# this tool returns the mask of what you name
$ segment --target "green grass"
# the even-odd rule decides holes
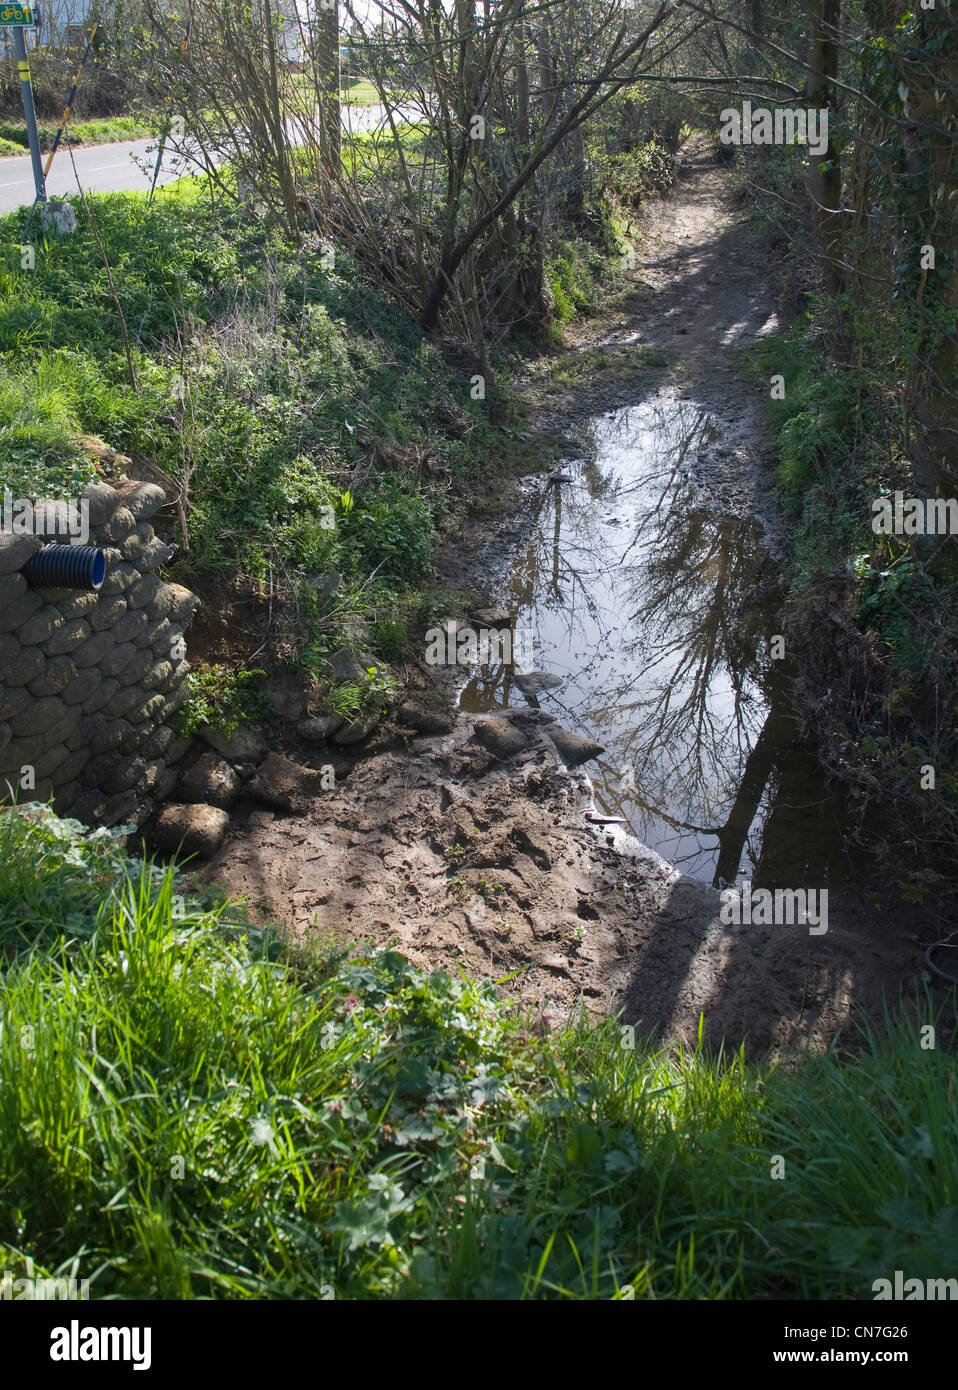
[[[86,146],[139,140],[157,134],[157,122],[145,122],[139,118],[125,116],[70,121],[66,135],[61,140],[61,149],[66,143]],[[15,121],[0,122],[0,155],[23,155],[29,147],[26,125]],[[38,126],[42,150],[46,151],[51,148],[59,123],[43,122]]]
[[[249,929],[238,907],[188,895],[173,873],[126,859],[112,831],[91,835],[35,806],[0,814],[0,1237],[4,1267],[50,1277],[73,1266],[95,1297],[337,1298],[871,1298],[871,1281],[905,1268],[913,1278],[949,1272],[958,1220],[955,1073],[947,1053],[922,1048],[915,1026],[899,1018],[885,1037],[868,1034],[858,1059],[809,1058],[791,1072],[748,1067],[740,1056],[630,1048],[617,1024],[572,1026],[545,1039],[496,1000],[492,987],[440,973],[425,976],[393,951],[349,954],[343,947],[285,958],[269,933]],[[771,1177],[778,1154],[784,1159],[784,1178]]]
[[[343,101],[350,104],[363,105],[378,105],[382,102],[380,95],[374,84],[367,79],[361,78],[349,86],[343,88],[342,95]]]
[[[424,580],[448,506],[446,490],[417,470],[417,451],[426,447],[465,484],[480,476],[497,436],[471,395],[468,377],[448,369],[419,327],[364,283],[352,258],[338,251],[331,266],[318,239],[300,253],[284,245],[275,230],[221,203],[212,208],[199,181],[185,180],[149,205],[140,194],[114,194],[87,199],[111,267],[119,311],[83,204],[75,200],[78,226],[74,236],[33,243],[35,265],[24,265],[21,213],[0,219],[0,477],[20,495],[70,492],[93,468],[77,442],[82,434],[98,435],[119,451],[152,457],[172,478],[188,480],[190,540],[187,561],[202,587],[204,574],[263,591],[279,577],[295,600],[287,649],[309,666],[337,641],[326,610],[317,610],[312,579],[334,566],[343,574],[343,611],[387,611]],[[338,503],[354,467],[362,470],[350,510]],[[137,386],[122,350],[121,313],[129,335]],[[461,422],[455,434],[446,427],[451,414]]]

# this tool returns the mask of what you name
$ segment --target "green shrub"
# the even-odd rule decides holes
[[[256,721],[266,716],[266,707],[262,696],[254,687],[267,675],[264,670],[235,671],[222,664],[216,664],[206,668],[191,670],[186,677],[190,694],[177,716],[180,737],[190,737],[205,725],[228,737],[233,733],[241,720]]]

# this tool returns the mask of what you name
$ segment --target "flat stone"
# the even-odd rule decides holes
[[[102,674],[108,677],[123,675],[125,671],[136,655],[137,649],[133,643],[122,643],[108,648],[99,658],[97,664]],[[106,631],[97,634],[90,642],[99,644],[105,638],[108,643],[113,642],[112,633]],[[85,652],[81,652],[75,659],[78,669],[83,663]]]
[[[118,718],[125,716],[142,698],[140,690],[134,686],[119,690],[104,707],[104,712],[107,717]]]
[[[41,674],[45,664],[44,655],[37,646],[22,649],[14,639],[0,636],[0,671],[5,683],[11,686],[24,686]],[[10,643],[9,649],[4,645]]]
[[[78,670],[102,665],[105,671],[104,659],[112,655],[115,648],[115,640],[112,632],[105,630],[91,635],[78,647],[73,651],[73,660]]]
[[[119,545],[135,529],[136,520],[131,511],[122,504],[114,511],[108,523],[99,528],[100,539],[111,545]]]
[[[558,727],[546,729],[547,735],[552,741],[566,766],[571,769],[598,756],[606,750],[603,746],[590,739]]]
[[[200,604],[198,596],[182,586],[174,583],[165,583],[159,588],[146,610],[151,619],[169,618],[171,622],[181,623],[185,626],[189,623]]]
[[[493,717],[475,723],[476,737],[483,746],[498,758],[505,759],[522,752],[528,745],[526,736],[505,719]]]
[[[321,788],[319,774],[275,753],[270,753],[257,769],[253,777],[246,785],[246,793],[256,800],[277,809],[289,811],[303,809]]]
[[[19,579],[25,588],[23,594],[14,601],[0,605],[0,633],[18,632],[44,604],[44,599],[34,591],[27,591],[22,577],[18,574],[4,577],[0,584],[6,584]]]
[[[155,729],[148,739],[142,745],[143,756],[150,758],[159,758],[163,756],[176,737],[173,731],[169,726],[163,726]],[[169,789],[171,791],[175,782],[175,778]]]
[[[126,612],[111,629],[110,635],[117,644],[132,642],[148,624],[149,618],[141,606]],[[133,603],[132,596],[135,591],[136,586],[129,591],[130,596],[128,605]]]
[[[206,725],[199,729],[198,736],[231,762],[260,761],[266,752],[266,741],[258,731],[248,724],[240,723],[228,737]]]
[[[121,543],[120,548],[123,559],[138,567],[140,559],[154,538],[153,528],[147,522],[137,526],[136,530]]]
[[[152,515],[166,505],[166,493],[158,484],[140,481],[124,482],[117,491],[123,505],[130,511],[138,522]]]
[[[165,648],[164,655],[170,655],[176,638],[173,627],[166,617],[159,619],[150,619],[133,640],[138,648],[148,647],[160,650]]]
[[[154,574],[144,574],[126,593],[128,605],[131,609],[148,606],[153,603],[163,586],[163,582]]]
[[[24,647],[42,644],[52,638],[54,634],[64,627],[65,621],[53,605],[45,604],[40,610],[21,626],[17,634],[18,639]]]
[[[6,575],[20,571],[40,545],[39,537],[10,535],[3,533],[0,536],[0,576]]]
[[[19,738],[48,733],[66,713],[66,708],[62,701],[54,695],[36,699],[12,720],[13,733]]]
[[[91,526],[96,527],[103,525],[107,522],[119,505],[119,496],[116,490],[104,482],[94,481],[81,493],[81,498],[87,501],[89,506],[89,521]]]
[[[43,673],[30,684],[29,688],[32,695],[39,698],[59,695],[70,684],[76,679],[77,671],[75,664],[68,656],[62,655],[47,661]]]
[[[28,687],[6,687],[0,687],[0,720],[9,720],[26,708],[33,698]]]
[[[179,794],[185,802],[205,804],[228,809],[235,801],[241,788],[241,780],[228,762],[213,751],[208,751],[190,768],[181,775],[179,781]]]
[[[78,704],[84,705],[84,713],[92,712],[85,708],[85,703],[99,688],[103,680],[100,671],[92,667],[77,673],[76,677],[64,691],[63,696],[64,703],[70,706]],[[116,686],[116,682],[110,684]]]
[[[226,811],[220,807],[208,805],[174,805],[165,806],[157,818],[152,835],[153,842],[161,850],[172,853],[178,852],[208,858],[216,853],[223,841],[229,824],[229,818]]]
[[[64,692],[64,704],[81,703],[81,714],[86,716],[95,714],[104,708],[120,688],[119,682],[113,678],[105,677],[98,670],[84,671],[78,678],[91,688],[81,700],[75,701],[70,698],[72,693],[71,688]],[[91,675],[96,678],[92,683],[86,678]]]
[[[68,620],[89,615],[95,612],[100,601],[100,592],[64,592],[55,591],[47,591],[48,601],[53,602],[63,618]]]
[[[0,615],[4,614],[9,606],[21,597],[25,593],[27,588],[26,582],[21,573],[14,573],[0,577]],[[7,631],[12,630],[13,624],[3,629]]]
[[[141,797],[154,791],[164,770],[163,764],[156,760],[148,760],[139,755],[127,758],[118,764],[113,773],[103,784],[103,788],[107,793],[114,794],[129,790],[136,792]]]
[[[146,574],[156,570],[167,564],[177,552],[178,546],[164,542],[158,538],[154,538],[145,549],[137,561],[137,565],[141,572]]]
[[[158,778],[154,793],[155,801],[165,801],[169,799],[175,787],[177,779],[177,770],[166,767],[161,773]]]
[[[102,595],[112,595],[127,592],[142,579],[139,573],[132,565],[122,561],[109,569],[100,590]]]
[[[519,674],[514,677],[514,683],[522,693],[529,695],[536,695],[559,687],[563,682],[563,678],[553,673],[534,671],[529,673]]]
[[[78,618],[65,623],[61,619],[58,627],[43,643],[43,650],[47,656],[52,657],[69,653],[77,653],[91,635],[90,625],[86,619]],[[78,667],[87,663],[77,660]],[[44,616],[40,613],[38,619]]]
[[[111,627],[128,611],[125,599],[120,596],[107,596],[100,599],[95,609],[91,612],[89,620],[91,628],[94,633]]]

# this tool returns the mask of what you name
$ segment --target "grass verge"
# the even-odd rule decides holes
[[[157,122],[148,123],[137,117],[116,116],[107,118],[93,118],[71,122],[61,142],[61,146],[68,144],[86,146],[133,141],[157,135]],[[26,126],[16,121],[2,121],[0,125],[0,155],[22,155],[30,149]],[[57,123],[43,122],[38,125],[41,149],[46,152],[51,148],[58,127]]]
[[[308,956],[284,954],[271,934],[249,929],[238,906],[188,894],[173,870],[127,860],[116,832],[91,833],[31,805],[0,814],[0,1258],[15,1274],[87,1276],[96,1298],[871,1298],[873,1281],[901,1269],[918,1278],[947,1274],[958,1229],[958,1113],[952,1060],[925,1027],[899,1016],[882,1037],[867,1032],[857,1057],[808,1057],[792,1071],[747,1066],[739,1053],[710,1058],[701,1047],[683,1054],[646,1048],[611,1020],[597,1027],[580,1022],[549,1036],[499,1003],[491,986],[438,972],[426,977],[395,952],[334,949]]]

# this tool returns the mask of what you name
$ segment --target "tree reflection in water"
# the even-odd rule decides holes
[[[739,873],[770,882],[812,857],[821,882],[823,846],[799,847],[819,821],[824,795],[797,743],[797,725],[789,713],[787,672],[768,656],[781,591],[756,521],[706,510],[689,478],[699,454],[720,436],[715,422],[689,402],[663,398],[594,419],[588,428],[587,457],[567,467],[575,482],[547,485],[526,541],[515,558],[501,599],[520,625],[532,625],[537,666],[566,677],[563,687],[539,699],[566,726],[602,741],[607,751],[590,769],[599,802],[608,813],[625,816],[640,839],[689,873],[716,882],[733,882]],[[460,696],[463,708],[481,712],[527,701],[513,685],[510,667],[479,669]],[[775,827],[779,853],[763,842],[762,826]]]

